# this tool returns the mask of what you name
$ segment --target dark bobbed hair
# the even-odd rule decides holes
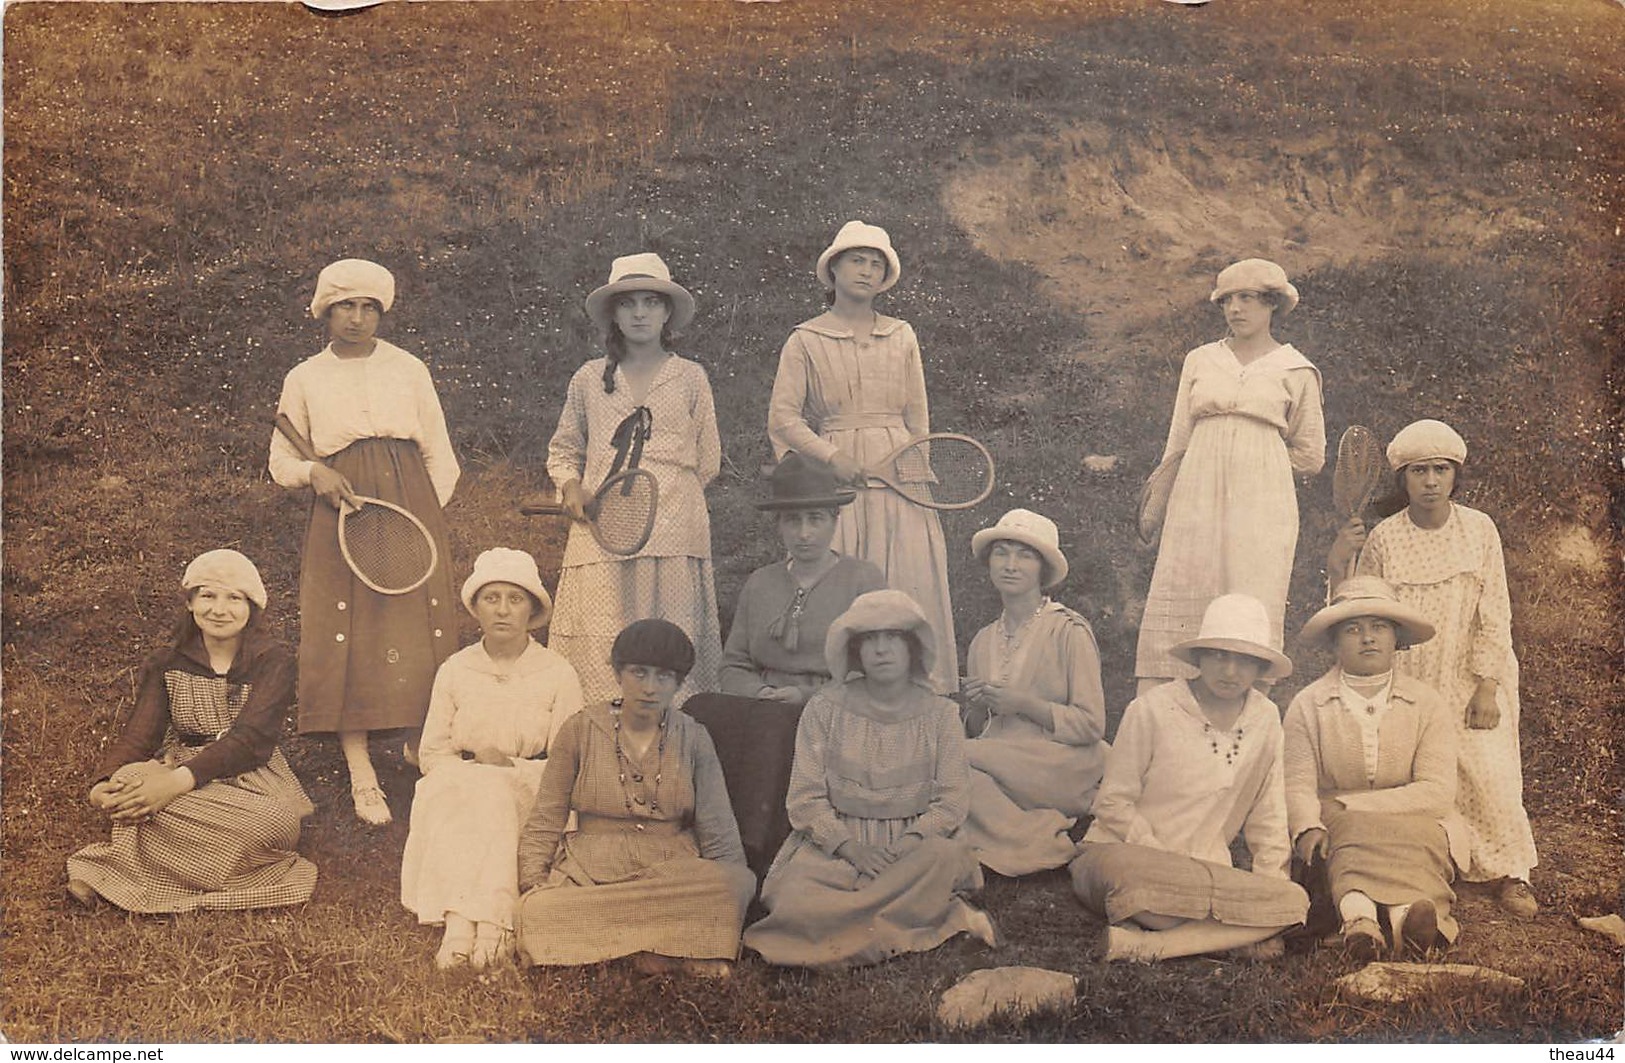
[[[924,656],[923,646],[917,633],[911,630],[901,632],[910,655],[909,670],[910,675],[923,678],[925,674],[923,662]],[[865,636],[875,633],[875,631],[856,632],[849,638],[847,648],[847,672],[862,671],[860,652],[860,645]]]
[[[687,677],[695,662],[695,650],[687,634],[677,625],[663,619],[649,618],[635,621],[623,628],[614,641],[611,652],[611,664],[617,676],[625,666],[637,664],[669,670],[677,674],[680,682]]]
[[[626,340],[614,317],[614,308],[619,299],[630,292],[621,292],[611,298],[604,339],[607,358],[602,378],[606,395],[615,391],[614,371],[626,355]],[[674,336],[670,323],[674,307],[670,297],[660,292],[652,292],[661,299],[667,309],[667,321],[662,325],[660,340],[663,347],[668,348],[672,345]]]

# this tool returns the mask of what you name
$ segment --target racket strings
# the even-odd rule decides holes
[[[971,502],[982,496],[990,484],[992,469],[987,456],[970,441],[955,439],[939,439],[928,443],[911,445],[899,453],[894,461],[899,492],[912,499],[942,505],[956,505]]]
[[[652,477],[634,476],[624,480],[600,496],[593,519],[595,538],[607,552],[627,554],[636,552],[647,540],[653,518],[655,501],[655,482]]]
[[[419,585],[434,567],[435,553],[432,545],[418,525],[407,515],[384,506],[367,504],[345,515],[341,523],[341,532],[349,561],[363,578],[385,593],[402,591]]]
[[[1375,435],[1363,426],[1355,425],[1345,431],[1339,441],[1337,459],[1333,475],[1333,501],[1337,511],[1345,516],[1357,515],[1368,505],[1380,483],[1385,464],[1384,456]]]

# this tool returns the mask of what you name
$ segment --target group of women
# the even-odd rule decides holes
[[[278,484],[314,493],[302,562],[298,661],[262,634],[267,594],[250,560],[227,549],[196,558],[181,581],[187,603],[171,645],[148,662],[134,714],[89,792],[113,832],[67,861],[71,897],[149,912],[298,903],[311,897],[316,870],[296,852],[300,819],[313,810],[276,744],[297,695],[300,731],[338,733],[358,818],[376,826],[392,817],[371,762],[369,732],[404,729],[420,772],[401,871],[402,904],[442,933],[438,966],[482,968],[516,951],[531,964],[577,964],[629,956],[641,970],[725,977],[742,943],[775,965],[849,966],[934,947],[961,932],[995,946],[994,921],[972,902],[987,869],[1010,877],[1067,866],[1079,900],[1108,920],[1107,958],[1144,960],[1229,950],[1269,958],[1309,908],[1304,881],[1335,905],[1351,952],[1424,952],[1455,939],[1453,881],[1491,881],[1507,909],[1532,916],[1534,847],[1521,802],[1516,668],[1499,540],[1490,518],[1450,500],[1467,447],[1447,425],[1423,420],[1398,433],[1387,453],[1406,507],[1369,532],[1354,519],[1333,544],[1327,571],[1348,572],[1300,637],[1332,648],[1337,665],[1279,712],[1267,691],[1292,671],[1281,632],[1298,528],[1295,475],[1318,471],[1326,450],[1319,371],[1271,330],[1299,297],[1278,265],[1253,258],[1224,269],[1213,292],[1229,334],[1187,356],[1164,457],[1168,503],[1136,661],[1140,687],[1109,746],[1099,652],[1088,620],[1046,594],[1069,575],[1054,522],[1013,509],[969,543],[1001,600],[1000,616],[974,636],[960,677],[942,531],[933,511],[868,485],[865,469],[929,425],[922,359],[912,328],[873,309],[902,269],[886,231],[854,220],[816,261],[829,309],[794,330],[782,352],[767,421],[778,462],[758,508],[772,515],[785,556],[746,580],[725,645],[717,617],[704,489],[720,470],[721,449],[706,372],[670,349],[696,306],[656,254],[623,256],[586,302],[607,351],[572,376],[547,463],[571,525],[554,604],[529,553],[499,546],[480,553],[458,596],[482,635],[458,651],[443,507],[460,473],[425,365],[375,335],[395,289],[384,267],[349,258],[322,270],[311,307],[331,342],[286,376],[280,408],[323,457],[310,462],[277,435],[269,465]],[[417,513],[442,547],[435,574],[407,595],[374,594],[350,572],[337,543],[338,512],[358,495],[380,497]],[[585,525],[594,488],[633,465],[657,478],[661,515],[645,547],[628,558],[605,553]],[[761,875],[763,917],[743,929]],[[1231,865],[1238,837],[1251,862]]]

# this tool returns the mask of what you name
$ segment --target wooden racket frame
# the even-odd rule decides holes
[[[425,584],[440,563],[437,544],[424,522],[408,509],[383,499],[352,493],[353,501],[342,499],[339,508],[338,542],[341,554],[347,566],[361,583],[373,592],[387,596],[397,596],[410,593]],[[428,546],[430,558],[429,563],[422,575],[409,586],[399,588],[385,587],[374,582],[356,563],[352,557],[345,532],[345,524],[348,518],[362,507],[368,505],[384,507],[405,516],[414,526]],[[304,460],[326,466],[312,444],[298,429],[284,411],[276,416],[276,428],[288,441]]]
[[[991,495],[996,482],[997,466],[988,448],[980,441],[970,436],[958,433],[931,433],[909,440],[886,455],[879,463],[864,470],[863,476],[867,487],[881,486],[894,491],[911,503],[934,510],[947,511],[967,510],[981,504]],[[895,468],[895,461],[905,450],[920,443],[929,443],[941,440],[956,440],[970,443],[981,452],[988,464],[988,477],[983,489],[974,499],[959,503],[927,502],[910,496],[886,470]]]
[[[652,534],[659,503],[659,481],[644,468],[627,468],[606,479],[595,492],[586,507],[587,526],[601,549],[615,556],[631,556],[644,548]],[[648,479],[650,490],[650,512],[644,531],[634,546],[627,548],[612,548],[604,542],[600,535],[596,519],[601,500],[611,491],[617,489],[627,481],[640,476]],[[561,503],[531,503],[519,506],[520,514],[528,516],[560,516],[567,515]]]

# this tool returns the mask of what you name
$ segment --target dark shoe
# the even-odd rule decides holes
[[[1228,955],[1239,961],[1256,964],[1278,962],[1284,958],[1286,951],[1286,944],[1283,936],[1278,934],[1269,938],[1230,950]]]
[[[1539,911],[1539,903],[1528,883],[1517,879],[1507,878],[1502,880],[1496,892],[1496,899],[1502,909],[1521,919],[1533,919]]]
[[[1362,917],[1344,923],[1342,930],[1343,948],[1352,960],[1362,965],[1368,964],[1376,959],[1384,947],[1385,941],[1380,927],[1376,921],[1366,917]]]
[[[65,892],[68,898],[75,903],[93,911],[100,909],[104,903],[100,895],[85,881],[78,879],[68,879]]]
[[[646,977],[654,977],[678,973],[684,962],[677,958],[646,951],[633,954],[629,959],[634,970],[640,975]]]
[[[1438,940],[1438,926],[1436,908],[1430,900],[1422,899],[1411,904],[1399,926],[1394,945],[1394,953],[1401,956],[1408,955],[1423,959],[1436,947]]]

